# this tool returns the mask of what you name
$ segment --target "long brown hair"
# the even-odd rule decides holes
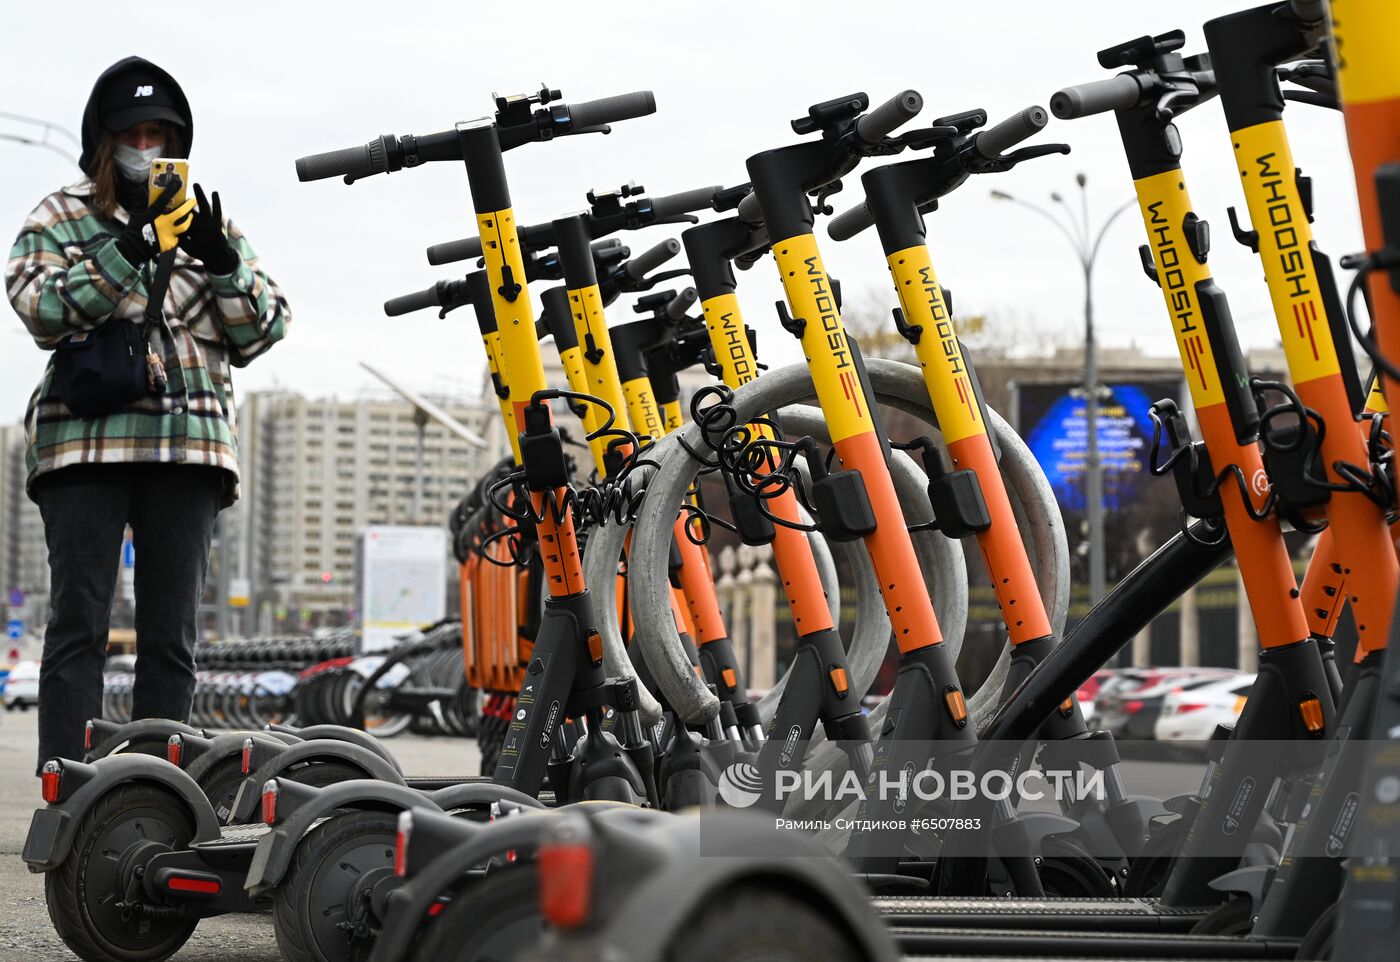
[[[90,176],[91,190],[88,205],[98,216],[109,219],[113,218],[120,203],[117,193],[119,173],[115,161],[116,138],[109,132],[104,132],[95,154],[92,172]],[[167,155],[175,157],[187,157],[183,134],[179,127],[166,123],[164,127]]]

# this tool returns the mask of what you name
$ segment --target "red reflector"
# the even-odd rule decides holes
[[[570,929],[581,925],[588,919],[593,871],[593,851],[588,845],[571,844],[541,846],[537,856],[541,911],[545,919],[557,928]]]
[[[241,752],[241,770],[242,774],[246,775],[250,773],[252,766],[253,744],[253,740],[249,738],[244,740]]]
[[[271,825],[275,824],[277,800],[280,789],[276,780],[270,780],[264,784],[261,795],[261,814],[264,824]]]
[[[1123,703],[1123,709],[1126,714],[1135,714],[1144,708],[1144,703],[1139,700],[1131,700]]]
[[[412,816],[410,811],[404,811],[398,816],[394,856],[394,873],[401,878],[406,877],[406,866],[408,854],[408,847],[412,831]]]
[[[168,889],[172,891],[180,891],[196,893],[217,895],[221,890],[221,883],[214,880],[209,880],[171,876],[167,882]]]
[[[183,742],[182,736],[178,734],[170,736],[167,743],[166,757],[168,762],[178,767],[181,763]]]
[[[85,725],[84,744],[84,751],[92,751],[93,733],[93,724],[92,720],[88,720]]]
[[[429,917],[435,917],[440,914],[445,909],[445,904],[441,902],[436,902],[430,906],[427,913]]]
[[[41,772],[41,792],[43,800],[51,805],[59,800],[61,790],[62,770],[61,762],[55,760],[51,760],[45,763]]]

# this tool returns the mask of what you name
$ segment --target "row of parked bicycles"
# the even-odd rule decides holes
[[[941,957],[1394,959],[1400,939],[1400,670],[1388,644],[1400,573],[1392,531],[1397,491],[1385,400],[1400,369],[1400,231],[1400,25],[1390,1],[1282,0],[1218,16],[1204,25],[1207,49],[1187,55],[1182,31],[1139,36],[1097,53],[1108,78],[1052,90],[1088,67],[1072,52],[1026,69],[1027,91],[1051,97],[998,122],[965,102],[923,124],[924,97],[912,88],[876,105],[862,92],[815,103],[746,160],[747,182],[652,196],[633,186],[587,194],[585,210],[529,221],[515,211],[506,152],[608,129],[656,111],[650,91],[569,104],[553,89],[495,99],[494,114],[432,134],[392,136],[296,161],[299,179],[360,178],[438,162],[463,166],[476,234],[428,249],[429,262],[477,261],[465,276],[386,303],[387,314],[472,308],[512,453],[478,482],[450,522],[461,565],[463,678],[482,695],[483,776],[405,776],[380,741],[353,727],[321,724],[207,736],[174,720],[93,726],[86,761],[50,760],[23,857],[44,878],[50,914],[65,943],[86,960],[165,959],[210,915],[267,911],[288,960],[674,959],[823,960]],[[1193,415],[1159,401],[1151,463],[1181,501],[1181,528],[1068,633],[1069,555],[1054,495],[1024,443],[984,401],[927,235],[941,200],[972,181],[1070,149],[1041,137],[1053,113],[1063,134],[1112,113],[1144,218],[1143,271],[1160,288],[1191,392]],[[1164,799],[1133,791],[1112,733],[1087,725],[1075,694],[1175,599],[1233,554],[1259,635],[1259,669],[1236,721],[1213,728],[1200,788]],[[1289,363],[1289,382],[1254,379],[1243,363],[1224,291],[1209,270],[1211,230],[1189,198],[1183,157],[1208,136],[1231,138],[1248,214],[1232,217],[1232,234],[1259,255]],[[793,662],[775,690],[751,700],[718,604],[705,542],[718,525],[771,549],[798,638]],[[1291,158],[1284,114],[1343,108],[1367,238],[1348,297],[1310,235],[1313,191]],[[874,226],[894,285],[892,327],[916,349],[917,366],[867,357],[845,327],[816,226],[837,201],[824,233],[838,243]],[[957,672],[968,612],[964,551],[975,552],[995,589],[1008,636],[991,676],[971,683]],[[776,324],[755,333],[740,314],[738,268],[774,267],[784,286]],[[860,704],[892,642],[899,653],[894,691],[867,716]],[[766,336],[798,338],[805,363],[764,370],[758,348]],[[1286,528],[1317,533],[1312,560],[1299,584],[1282,537]],[[1348,607],[1360,634],[1355,661],[1339,665],[1331,637]],[[636,255],[613,234],[662,225],[680,233]],[[696,365],[715,380],[683,407],[676,373]],[[890,437],[882,413],[892,407],[917,419],[920,433]],[[540,342],[558,352],[569,388],[546,384]],[[1031,773],[1058,775],[1049,805],[1033,804]],[[612,323],[606,309],[624,294],[639,294],[630,323]],[[838,626],[840,589],[855,591],[854,625]],[[722,481],[725,504],[700,495],[700,475]],[[1352,344],[1362,345],[1377,371],[1358,372]],[[687,116],[687,131],[721,120]]]

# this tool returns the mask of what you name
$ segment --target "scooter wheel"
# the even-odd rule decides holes
[[[77,955],[88,962],[160,962],[180,950],[194,930],[198,920],[143,916],[122,906],[131,867],[125,858],[143,849],[145,858],[159,850],[185,849],[195,834],[195,823],[184,803],[169,791],[153,785],[137,783],[118,787],[92,805],[76,826],[74,847],[60,866],[45,876],[45,891],[49,915],[60,938]]]
[[[1163,826],[1151,835],[1141,851],[1132,861],[1124,887],[1124,896],[1132,898],[1160,897],[1184,840],[1186,829],[1185,819],[1178,819]]]
[[[1334,950],[1338,913],[1338,905],[1334,903],[1321,913],[1308,930],[1299,946],[1295,959],[1299,962],[1314,962],[1314,960],[1329,960],[1337,957]]]
[[[421,938],[413,957],[416,962],[492,962],[515,959],[538,942],[545,928],[539,906],[538,873],[535,863],[526,862],[492,870],[483,879],[462,888]]]
[[[1233,898],[1228,901],[1220,903],[1191,928],[1191,935],[1248,935],[1254,928],[1254,903],[1246,898]]]
[[[684,769],[676,772],[667,779],[662,794],[662,809],[673,812],[692,807],[713,807],[715,803],[716,789],[703,772],[697,769]]]
[[[1042,848],[1042,858],[1037,870],[1046,896],[1054,898],[1081,898],[1110,899],[1118,896],[1119,892],[1107,873],[1079,842],[1072,838],[1046,838]]]
[[[367,905],[355,904],[351,896],[357,880],[374,869],[392,869],[397,815],[380,811],[359,811],[336,816],[316,827],[300,842],[283,883],[277,888],[274,903],[274,926],[278,947],[287,962],[357,962],[369,955],[373,931],[369,922]]]
[[[210,767],[199,780],[199,786],[214,808],[216,816],[221,824],[227,824],[227,820],[232,813],[234,801],[245,778],[241,769],[241,758],[237,756],[221,760]]]
[[[721,957],[728,962],[844,962],[862,957],[863,953],[829,918],[798,897],[764,883],[751,882],[735,886],[709,902],[699,914],[677,931],[677,943],[666,956],[667,962],[707,962]]]

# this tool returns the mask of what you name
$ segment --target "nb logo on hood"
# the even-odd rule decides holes
[[[153,85],[139,85],[135,90],[134,97],[143,97],[153,95],[154,91]]]

